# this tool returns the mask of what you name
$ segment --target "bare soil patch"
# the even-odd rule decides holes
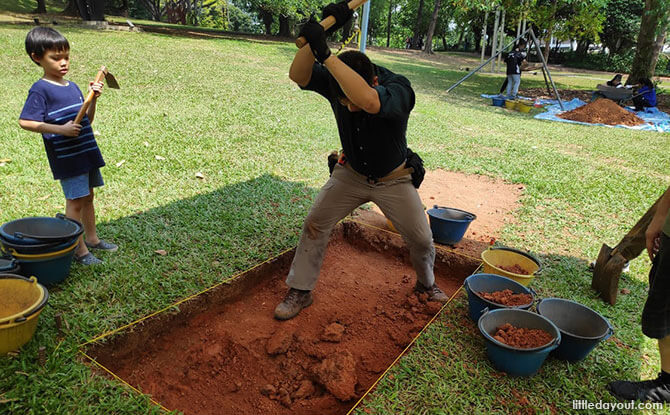
[[[532,296],[529,294],[520,293],[515,295],[510,289],[504,289],[506,290],[491,292],[490,293],[484,292],[477,293],[483,298],[489,301],[493,302],[497,304],[509,306],[517,306],[529,304],[532,302]]]
[[[485,176],[465,174],[438,169],[425,172],[427,173],[418,193],[426,209],[431,208],[435,205],[456,208],[476,214],[478,218],[472,222],[465,234],[463,240],[454,247],[457,251],[476,257],[499,237],[503,226],[513,220],[513,212],[520,206],[519,200],[523,193],[525,186],[521,184],[513,184]],[[391,230],[381,210],[374,204],[372,210],[357,210],[354,215],[356,219],[380,228]]]
[[[592,94],[594,90],[572,90],[562,89],[558,91],[562,100],[570,100],[577,98],[587,103],[591,101]],[[554,95],[549,93],[545,88],[528,88],[519,91],[519,95],[534,98],[555,99]],[[670,113],[670,94],[657,94],[657,108],[661,111],[668,113]],[[633,102],[629,101],[625,103],[631,107]]]
[[[408,252],[399,236],[351,222],[338,225],[332,236],[315,293],[314,303],[291,321],[281,322],[273,319],[274,306],[282,300],[287,288],[284,282],[294,252],[289,252],[244,274],[230,285],[222,285],[180,306],[179,314],[163,313],[102,344],[95,346],[90,352],[101,364],[169,409],[182,411],[186,414],[216,414],[227,413],[272,415],[345,414],[442,306],[414,293],[415,275],[410,265]],[[479,263],[462,255],[438,252],[435,268],[437,282],[446,293],[454,293]]]

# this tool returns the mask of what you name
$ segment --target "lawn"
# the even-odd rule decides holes
[[[286,76],[296,46],[289,43],[228,38],[192,38],[143,33],[93,31],[73,26],[60,26],[72,46],[71,80],[83,87],[101,64],[108,65],[123,89],[103,91],[94,125],[107,166],[103,169],[106,185],[97,194],[96,207],[101,235],[122,245],[118,254],[104,255],[105,265],[89,269],[74,267],[67,281],[51,292],[50,305],[43,312],[35,338],[17,355],[0,359],[0,414],[132,414],[161,412],[144,397],[92,372],[77,353],[81,343],[169,305],[295,245],[303,219],[318,188],[327,178],[325,155],[340,146],[329,106],[315,94],[301,92]],[[617,335],[597,348],[582,364],[570,365],[550,359],[537,376],[525,380],[502,377],[491,369],[475,326],[466,320],[464,295],[457,297],[364,401],[356,413],[394,414],[531,413],[571,413],[571,400],[611,401],[603,386],[612,379],[655,376],[659,363],[655,344],[640,333],[639,317],[645,297],[649,261],[641,255],[619,285],[630,290],[614,307],[603,304],[591,290],[586,263],[596,256],[602,242],[614,245],[668,185],[668,134],[544,122],[492,107],[478,94],[497,90],[501,76],[476,75],[447,96],[445,89],[465,74],[455,66],[381,51],[369,52],[374,62],[406,75],[416,88],[417,101],[408,132],[409,145],[425,159],[427,167],[486,175],[525,185],[522,206],[499,239],[502,243],[539,254],[547,269],[533,284],[540,297],[566,297],[590,306],[611,320]],[[0,107],[0,129],[4,132],[0,156],[12,161],[0,169],[0,222],[31,215],[52,215],[64,209],[60,186],[51,179],[40,136],[21,130],[16,121],[30,86],[42,74],[24,53],[23,42],[30,25],[0,24],[0,66],[5,86]],[[559,87],[586,88],[603,79],[556,75]],[[541,75],[522,79],[524,87],[542,87]],[[60,332],[55,326],[56,313],[68,323]],[[38,360],[38,347],[45,347],[45,363]],[[162,248],[168,255],[155,255]]]

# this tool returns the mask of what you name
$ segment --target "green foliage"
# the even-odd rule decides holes
[[[602,43],[609,49],[611,54],[617,54],[634,46],[635,44],[640,27],[640,22],[644,5],[644,0],[609,0],[605,12],[606,18],[600,36]]]
[[[553,61],[570,67],[621,73],[629,73],[635,53],[634,49],[630,49],[619,54],[612,54],[596,53],[584,55],[580,55],[574,52],[567,52],[556,55]],[[660,54],[656,69],[655,76],[670,76],[670,59],[668,55]]]
[[[228,4],[228,11],[230,24],[228,29],[235,32],[258,33],[263,33],[259,23],[255,20],[253,16],[233,4]]]

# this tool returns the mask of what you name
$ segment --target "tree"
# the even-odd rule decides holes
[[[640,30],[637,42],[637,46],[632,64],[630,75],[627,80],[627,84],[636,84],[640,78],[651,78],[654,74],[659,54],[663,46],[668,28],[670,19],[670,0],[646,0],[645,7],[641,20]]]
[[[152,20],[156,21],[160,21],[162,16],[165,12],[166,6],[165,4],[161,5],[161,0],[141,0],[143,4],[151,16]]]
[[[435,3],[428,30],[424,52],[427,54],[433,54],[432,47],[432,40],[435,30],[437,23],[440,6],[440,0],[435,0]]]
[[[420,46],[420,41],[422,37],[421,28],[421,22],[424,4],[424,0],[419,0],[419,4],[413,31],[412,44],[412,49],[420,49],[419,44]]]
[[[42,14],[46,13],[46,9],[45,0],[37,0],[37,7],[34,13],[41,14]]]
[[[599,36],[604,46],[608,48],[610,54],[619,54],[632,48],[636,43],[636,38],[640,28],[640,22],[645,3],[644,0],[609,0],[605,12],[605,17],[602,30]]]

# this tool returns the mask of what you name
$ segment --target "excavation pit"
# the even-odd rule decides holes
[[[315,414],[334,415],[346,414],[440,309],[440,304],[429,302],[413,293],[415,274],[410,264],[407,250],[398,235],[353,222],[345,222],[336,227],[329,244],[312,305],[292,320],[281,322],[273,318],[274,307],[281,301],[287,289],[284,283],[294,252],[287,252],[241,275],[229,284],[223,284],[180,305],[178,313],[165,312],[136,325],[113,337],[102,338],[87,351],[98,363],[166,408],[181,411],[188,415],[227,414],[300,415]],[[435,264],[436,283],[450,296],[479,265],[476,258],[438,248]]]

